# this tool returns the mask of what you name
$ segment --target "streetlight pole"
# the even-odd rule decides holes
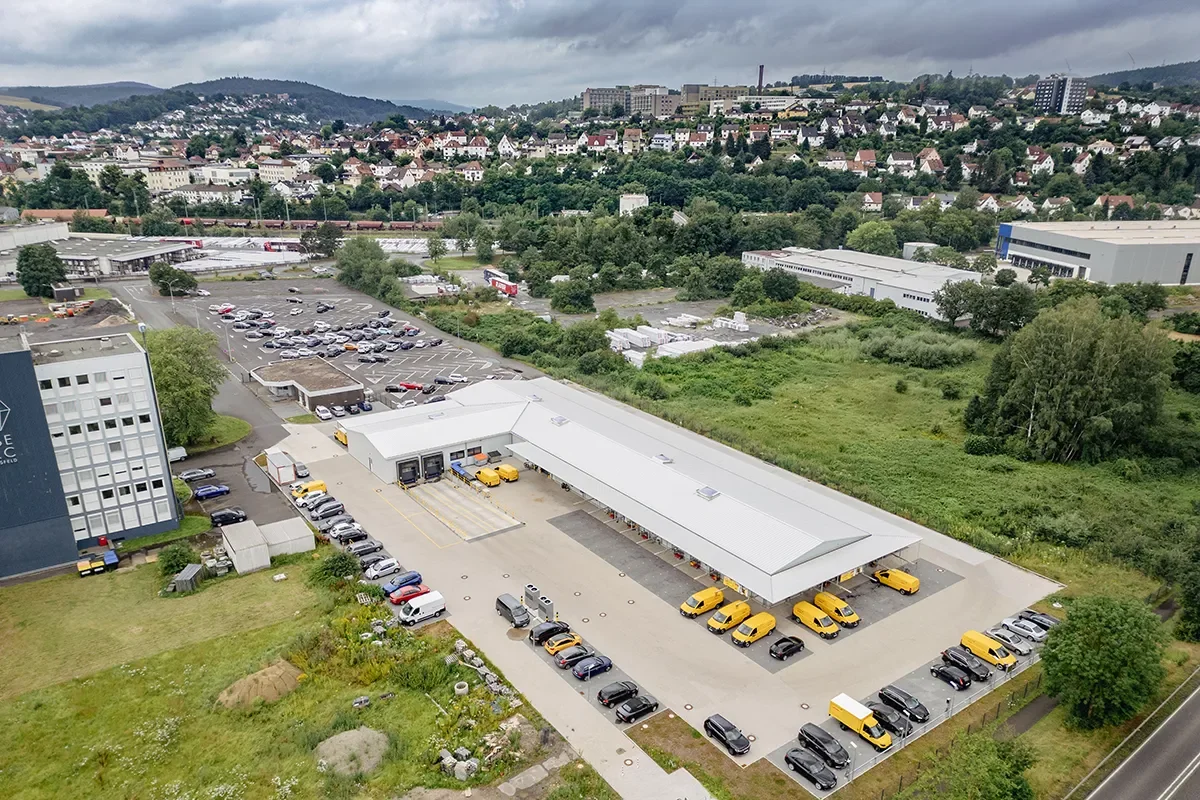
[[[851,758],[849,768],[846,774],[846,778],[847,782],[851,781],[854,775],[856,758],[857,754],[858,746],[855,742],[850,742],[852,749],[850,753]]]

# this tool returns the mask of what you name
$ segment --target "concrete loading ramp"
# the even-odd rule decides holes
[[[524,523],[516,519],[475,489],[464,485],[452,477],[407,488],[407,493],[464,541],[471,541],[521,527]]]

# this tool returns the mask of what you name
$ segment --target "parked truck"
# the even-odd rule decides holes
[[[866,706],[843,693],[830,700],[829,713],[840,725],[843,730],[851,730],[868,742],[878,751],[883,751],[891,747],[892,741],[890,735],[879,723]]]

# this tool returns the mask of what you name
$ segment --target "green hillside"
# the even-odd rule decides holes
[[[262,94],[286,94],[297,100],[297,106],[314,121],[328,121],[339,119],[354,123],[365,123],[398,114],[413,119],[425,119],[430,114],[423,109],[395,104],[389,101],[346,95],[308,83],[296,81],[234,77],[230,77],[197,83],[187,83],[172,88],[177,91],[183,91],[208,96],[219,93],[229,95]]]
[[[1200,60],[1166,65],[1140,68],[1097,75],[1088,79],[1091,84],[1101,84],[1114,87],[1126,82],[1134,86],[1148,82],[1166,86],[1175,86],[1200,83]]]
[[[61,108],[72,106],[80,106],[87,107],[99,104],[105,104],[133,96],[157,94],[163,89],[144,83],[124,81],[110,83],[86,85],[64,86],[26,86],[0,87],[0,94],[29,99],[33,102]]]

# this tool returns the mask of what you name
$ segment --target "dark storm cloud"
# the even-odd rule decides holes
[[[754,82],[758,63],[766,64],[768,81],[808,72],[871,73],[904,80],[926,72],[1025,74],[1065,70],[1086,75],[1129,66],[1129,50],[1141,65],[1193,59],[1200,28],[1200,4],[1178,0],[1009,0],[1002,3],[976,0],[862,0],[853,4],[792,0],[434,0],[217,0],[178,0],[149,5],[140,0],[48,0],[35,16],[15,3],[0,4],[0,83],[80,83],[133,79],[164,85],[236,74],[309,80],[348,93],[387,97],[435,96],[466,103],[510,103],[571,96],[585,87],[617,83]]]

